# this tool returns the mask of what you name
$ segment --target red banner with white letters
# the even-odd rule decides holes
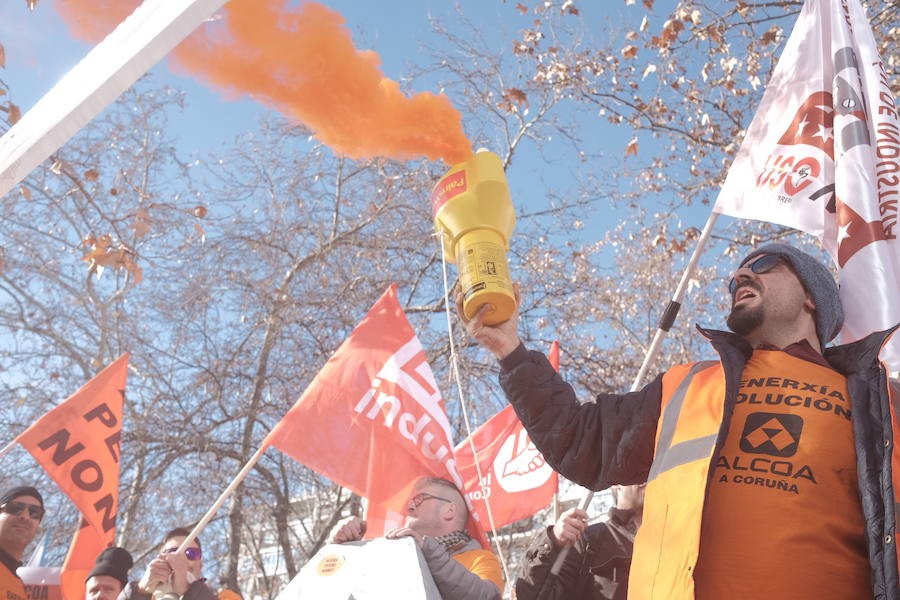
[[[422,476],[446,478],[463,488],[453,456],[452,432],[440,393],[424,352],[397,299],[396,286],[392,285],[327,362],[297,402],[269,434],[264,443],[277,448],[318,473],[368,499],[373,517],[366,538],[382,536],[384,526],[394,525],[405,516],[405,503],[413,482]]]
[[[547,463],[532,442],[511,406],[507,406],[472,433],[481,475],[480,483],[469,439],[462,441],[456,448],[457,468],[466,485],[467,495],[482,523],[489,523],[485,499],[489,502],[494,524],[497,528],[530,516],[547,507],[558,488],[558,475]],[[559,342],[554,342],[548,357],[555,370],[559,370]]]

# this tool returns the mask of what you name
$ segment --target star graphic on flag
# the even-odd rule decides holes
[[[858,252],[871,243],[885,240],[886,236],[880,219],[869,221],[835,195],[835,209],[837,221],[836,243],[838,248],[838,263],[841,268]]]
[[[809,124],[809,120],[808,122],[805,117],[797,124],[798,129],[797,131],[800,136],[804,135],[805,127]]]
[[[849,222],[839,227],[837,237],[837,242],[839,246],[842,243],[844,239],[849,238],[850,236],[849,230],[851,226]]]
[[[812,137],[821,137],[824,142],[832,138],[832,128],[819,124],[818,127],[818,132],[814,133]]]

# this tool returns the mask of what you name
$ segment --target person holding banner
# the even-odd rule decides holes
[[[810,598],[844,600],[900,598],[895,531],[896,481],[892,466],[896,426],[888,375],[877,355],[895,329],[875,333],[850,344],[824,348],[840,331],[844,313],[833,277],[819,261],[789,245],[772,243],[752,251],[740,262],[728,287],[732,307],[726,323],[734,333],[701,329],[720,359],[672,367],[640,390],[626,394],[600,394],[594,403],[581,404],[542,354],[526,349],[517,335],[517,312],[506,322],[489,327],[483,323],[484,308],[466,323],[470,335],[500,360],[500,384],[534,442],[548,462],[564,476],[595,491],[617,484],[647,483],[643,521],[635,542],[628,597],[634,600],[655,596],[676,599],[763,598],[780,600]]]
[[[118,596],[118,600],[149,600],[154,591],[171,585],[171,591],[182,600],[216,600],[216,595],[207,585],[201,575],[202,567],[202,552],[199,538],[195,538],[191,545],[181,555],[176,551],[190,533],[190,529],[179,527],[169,531],[165,536],[160,553],[150,562],[141,579],[137,582],[129,582]]]
[[[129,571],[133,565],[132,555],[127,550],[117,547],[110,547],[103,550],[97,558],[95,566],[89,574],[85,584],[85,596],[87,600],[115,600],[127,584]]]
[[[390,539],[412,537],[420,548],[443,600],[498,600],[504,583],[498,558],[470,537],[466,531],[468,509],[462,495],[452,482],[438,478],[423,478],[417,482],[407,503],[407,515],[405,526],[388,532],[385,536]],[[333,529],[330,538],[331,543],[343,543],[361,540],[366,530],[366,522],[352,515],[338,522]]]
[[[37,534],[44,512],[43,501],[39,492],[32,486],[19,486],[6,491],[0,498],[0,600],[26,600],[26,592],[22,581],[15,571],[20,565],[25,550]]]
[[[626,600],[634,537],[642,518],[644,485],[611,487],[615,504],[610,510],[608,521],[587,525],[588,514],[576,507],[562,513],[556,523],[537,534],[526,552],[521,574],[515,585],[517,600]],[[550,570],[560,551],[567,544],[574,545],[565,560],[558,576],[551,575]]]

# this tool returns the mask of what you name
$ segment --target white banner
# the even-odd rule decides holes
[[[762,220],[796,228],[819,237],[840,271],[841,297],[846,315],[840,341],[849,342],[900,323],[900,228],[897,223],[900,194],[900,122],[883,63],[876,50],[873,34],[859,0],[806,0],[751,125],[720,192],[714,211],[736,217]],[[880,354],[891,370],[900,370],[900,335]]]

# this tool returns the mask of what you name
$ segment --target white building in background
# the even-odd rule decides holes
[[[276,532],[272,527],[271,508],[265,505],[246,509],[246,527],[255,533],[250,543],[242,546],[239,562],[239,582],[244,600],[269,600],[275,598],[290,580],[285,559]],[[319,548],[314,542],[327,535],[335,508],[334,499],[323,499],[315,494],[295,499],[292,503],[292,516],[287,525],[287,535],[293,551],[295,567],[299,570]],[[349,515],[352,502],[345,502],[339,518]],[[351,496],[349,490],[343,490],[340,497],[345,500]],[[305,555],[304,548],[309,554]]]

